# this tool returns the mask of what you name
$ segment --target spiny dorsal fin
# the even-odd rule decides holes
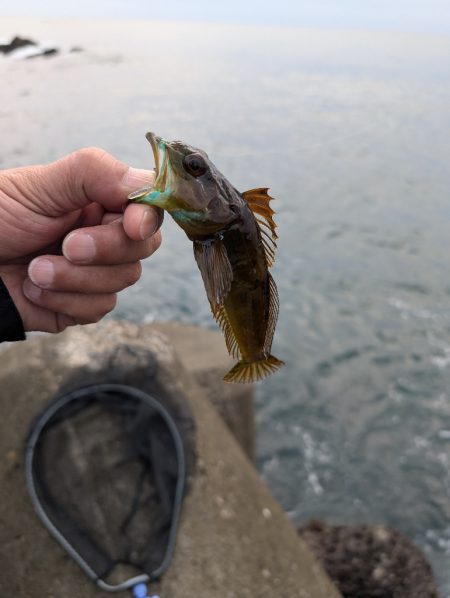
[[[230,289],[233,276],[232,268],[223,242],[219,239],[204,241],[194,241],[194,255],[201,273],[208,299],[214,312],[217,308],[221,306]]]
[[[256,220],[262,233],[262,240],[264,247],[268,266],[271,267],[275,260],[276,241],[278,238],[276,231],[277,226],[273,219],[274,211],[270,206],[270,202],[273,198],[268,195],[268,188],[257,188],[243,192],[242,196],[246,201],[249,207],[255,215]],[[269,236],[266,229],[270,232]]]

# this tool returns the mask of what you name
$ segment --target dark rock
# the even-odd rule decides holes
[[[19,48],[32,45],[33,47],[37,43],[29,39],[23,38],[17,36],[13,38],[9,44],[0,44],[0,52],[6,54],[7,54]]]
[[[336,584],[345,598],[439,598],[431,567],[424,555],[408,538],[396,531],[382,525],[333,525],[320,521],[314,521],[299,529],[299,534],[320,561],[331,578]]]
[[[32,59],[37,57],[46,56],[46,57],[56,55],[60,51],[56,48],[43,48],[41,52],[25,57],[28,59]]]
[[[7,44],[0,45],[0,53],[7,54],[13,54],[16,50],[21,59],[30,59],[43,56],[48,57],[53,56],[59,53],[58,49],[54,47],[37,44],[35,41],[29,39],[16,36]],[[23,48],[29,48],[29,50],[18,51]]]

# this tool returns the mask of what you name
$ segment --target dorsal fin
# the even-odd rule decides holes
[[[230,264],[225,246],[220,239],[214,239],[203,242],[199,241],[194,241],[194,255],[201,273],[208,299],[214,312],[223,302],[230,289],[233,276],[233,272]]]
[[[276,241],[278,238],[276,231],[277,226],[273,219],[274,211],[270,206],[270,202],[273,198],[268,195],[268,188],[257,188],[243,192],[242,196],[246,201],[249,207],[252,211],[259,226],[264,247],[267,261],[269,268],[273,265],[275,259]],[[266,233],[270,231],[270,236]]]

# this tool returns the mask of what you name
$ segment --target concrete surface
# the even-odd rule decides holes
[[[218,411],[250,460],[254,461],[255,453],[255,433],[254,388],[251,384],[232,384],[224,382],[222,378],[236,362],[228,354],[223,336],[220,332],[175,322],[153,324],[152,329],[160,331],[167,336],[172,346],[176,348],[177,355],[184,367],[195,379],[214,406]]]
[[[24,598],[49,598],[96,597],[102,595],[42,527],[31,507],[24,481],[22,452],[25,437],[32,419],[61,388],[72,386],[81,374],[84,381],[104,379],[115,381],[125,362],[129,380],[145,384],[144,371],[173,405],[187,404],[179,417],[190,438],[195,438],[196,463],[190,461],[190,491],[185,500],[175,555],[170,568],[159,584],[151,588],[151,593],[160,593],[162,598],[247,598],[336,598],[340,595],[286,517],[193,377],[186,373],[167,340],[160,332],[151,328],[110,321],[92,326],[73,328],[58,336],[39,337],[13,346],[1,354],[0,371],[1,406],[0,437],[0,595]],[[137,377],[132,374],[134,368],[140,373]]]

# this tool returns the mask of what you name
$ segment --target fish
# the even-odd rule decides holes
[[[240,193],[215,166],[204,151],[179,141],[168,141],[149,131],[145,136],[152,147],[155,165],[155,182],[130,193],[129,201],[158,207],[168,212],[193,244],[194,256],[200,271],[213,316],[224,334],[228,353],[238,361],[224,377],[225,382],[250,383],[265,378],[283,366],[284,362],[270,353],[279,311],[279,300],[276,284],[268,269],[274,264],[277,235],[273,209],[269,206],[271,199],[265,186]]]

